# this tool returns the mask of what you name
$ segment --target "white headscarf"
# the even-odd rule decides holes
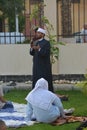
[[[25,99],[30,103],[33,105],[31,106],[35,106],[45,110],[48,110],[51,106],[53,101],[56,97],[55,94],[51,93],[53,92],[48,91],[48,82],[43,78],[39,79],[36,83],[35,88],[29,93]]]
[[[43,78],[41,78],[36,82],[35,87],[32,91],[33,92],[39,89],[39,88],[42,89],[48,90],[48,82]]]
[[[42,28],[38,28],[37,32],[42,32],[40,33],[46,34],[46,30]]]

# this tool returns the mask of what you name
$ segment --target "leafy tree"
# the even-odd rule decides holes
[[[15,17],[17,13],[19,16],[20,17],[24,17],[22,12],[24,9],[24,0],[0,0],[0,11],[2,12],[1,15],[3,20],[6,20],[4,19],[8,18],[9,26],[9,30],[11,31],[15,31]]]
[[[24,0],[0,0],[0,11],[2,11],[3,18],[4,16],[5,18],[10,16],[14,16],[15,13],[19,14],[23,11],[21,10],[24,10]]]

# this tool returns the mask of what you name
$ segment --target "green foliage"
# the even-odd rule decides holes
[[[86,94],[87,96],[87,74],[84,74],[85,80],[84,80],[80,82],[75,85],[76,86],[80,88],[81,88],[82,92]]]
[[[23,2],[25,1],[21,0],[0,0],[0,11],[1,11],[4,18],[11,16],[14,16],[15,13],[20,14],[23,9],[24,11],[24,6]]]
[[[54,35],[48,34],[50,35],[48,35],[51,47],[51,63],[55,63],[56,59],[58,60],[59,56],[59,50],[58,46],[59,44],[62,45],[66,45],[64,43],[60,42],[58,42],[55,40],[56,36]]]
[[[19,14],[19,32],[23,32],[23,31],[25,27],[25,17],[22,13],[20,16]]]
[[[34,8],[32,14],[31,13],[30,17],[31,22],[33,18],[37,18],[38,16],[38,6],[34,6]]]
[[[59,44],[62,45],[66,45],[64,43],[60,42],[58,42],[56,36],[51,33],[55,30],[54,29],[53,25],[49,22],[48,18],[44,16],[42,12],[44,11],[42,11],[44,6],[47,6],[43,4],[43,3],[42,1],[40,5],[39,3],[39,6],[36,5],[33,10],[30,16],[30,20],[32,21],[33,19],[37,19],[39,22],[41,20],[42,26],[44,25],[44,27],[45,27],[47,31],[47,35],[46,35],[48,38],[50,42],[51,48],[51,63],[55,63],[56,60],[58,60],[59,54],[59,50],[58,46]],[[39,27],[39,25],[36,25],[37,26]],[[34,26],[35,26],[35,25],[31,25]],[[41,19],[40,18],[41,16]]]
[[[87,130],[87,126],[86,128],[83,128],[83,130]]]
[[[29,44],[30,42],[30,40],[26,38],[24,42],[22,43]]]
[[[24,0],[0,0],[0,8],[1,14],[0,15],[1,15],[3,20],[6,20],[4,19],[8,18],[9,30],[11,32],[15,31],[15,21],[16,13],[19,17],[19,28],[20,32],[23,31],[25,22],[25,19],[23,15],[22,11],[24,11]]]

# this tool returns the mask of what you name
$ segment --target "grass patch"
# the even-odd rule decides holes
[[[87,96],[80,91],[76,91],[72,90],[73,91],[59,91],[55,93],[69,95],[69,101],[63,101],[63,104],[64,108],[68,108],[66,109],[73,107],[75,108],[75,111],[73,115],[80,116],[87,116]],[[77,128],[80,123],[78,122],[75,123],[70,123],[59,126],[52,126],[48,124],[44,124],[42,123],[36,124],[32,126],[29,126],[28,128],[28,126],[20,128],[17,129],[19,130],[30,130],[28,129],[33,130],[55,130],[53,129],[58,130],[76,130],[76,126]],[[15,102],[22,103],[26,103],[25,98],[29,91],[27,90],[18,90],[14,89],[16,90],[12,90],[5,94],[5,98],[8,100]],[[9,128],[7,129],[9,130],[13,130],[15,129]]]

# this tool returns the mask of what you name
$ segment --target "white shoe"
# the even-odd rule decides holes
[[[66,115],[71,114],[75,111],[75,108],[71,108],[69,109],[64,109],[64,111]]]

